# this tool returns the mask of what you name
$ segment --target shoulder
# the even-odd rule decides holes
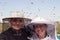
[[[0,34],[0,36],[5,36],[9,34],[10,30],[9,28],[8,30],[4,31]]]
[[[5,31],[0,34],[0,38],[3,37],[5,37],[7,35],[7,31]]]
[[[0,40],[6,40],[10,35],[9,31],[10,33],[10,29],[9,29],[5,31],[0,34]]]
[[[4,32],[0,34],[0,40],[5,40],[7,36],[6,37],[5,32]]]
[[[56,40],[56,38],[50,37],[52,36],[47,37],[50,39],[48,40]]]
[[[9,33],[10,32],[10,28],[8,29],[7,30],[2,32],[1,34],[5,34],[5,35]]]

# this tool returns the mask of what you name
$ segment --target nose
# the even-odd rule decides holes
[[[19,21],[17,21],[16,24],[19,24]]]
[[[43,29],[42,28],[38,28],[38,31],[43,31]]]
[[[36,30],[40,31],[42,29],[39,28]]]

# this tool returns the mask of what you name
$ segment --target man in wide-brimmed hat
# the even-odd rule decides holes
[[[43,18],[39,17],[38,17],[34,19],[33,19],[29,25],[30,30],[33,30],[31,31],[32,35],[31,37],[27,37],[31,40],[56,40],[55,29],[55,23],[47,20]]]
[[[26,33],[28,33],[26,29],[24,28],[25,26],[25,21],[27,20],[31,21],[31,19],[27,18],[25,18],[23,14],[21,12],[17,11],[16,12],[12,12],[11,16],[9,17],[3,18],[3,20],[5,20],[9,22],[9,26],[8,30],[5,31],[0,34],[0,40],[29,40],[27,38],[28,34]]]

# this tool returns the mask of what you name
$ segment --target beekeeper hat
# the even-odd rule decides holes
[[[53,37],[55,37],[55,23],[46,19],[39,17],[34,18],[36,19],[32,19],[31,23],[29,25],[32,30],[33,28],[32,24],[33,25],[40,24],[47,24],[48,25],[47,29],[47,33]]]

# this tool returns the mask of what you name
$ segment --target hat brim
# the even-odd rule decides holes
[[[31,20],[29,21],[33,20],[28,18],[16,17],[11,17],[7,18],[3,18],[2,20],[10,21],[8,20],[12,19],[20,19]]]
[[[30,23],[29,25],[31,26],[39,24],[43,24],[41,25],[46,24],[49,30],[53,29],[55,24],[45,23]]]
[[[41,21],[43,22],[32,22],[29,24],[45,24],[50,25],[48,24],[54,25],[55,23],[54,22],[50,22],[46,21],[47,22]]]

